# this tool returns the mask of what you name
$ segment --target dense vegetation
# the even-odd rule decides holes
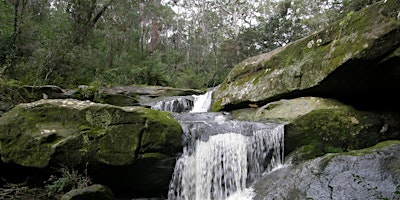
[[[272,0],[268,1],[248,0],[214,0],[167,1],[155,0],[0,0],[0,80],[16,80],[22,84],[36,85],[53,84],[66,88],[81,85],[123,85],[134,84],[157,85],[190,88],[205,88],[219,85],[233,66],[245,58],[269,51],[320,29],[354,10],[358,10],[378,0]]]

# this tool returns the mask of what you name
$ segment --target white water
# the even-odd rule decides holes
[[[157,110],[173,112],[184,112],[190,110],[193,105],[192,104],[193,102],[187,98],[181,97],[176,97],[178,98],[165,99],[167,100],[160,101],[155,104],[152,106],[151,107],[152,109]]]
[[[236,191],[245,189],[247,171],[246,146],[246,140],[245,136],[239,135],[235,135],[235,133],[227,133],[210,137],[209,142],[196,141],[197,148],[194,154],[184,156],[178,161],[181,166],[179,167],[182,178],[182,185],[176,191],[182,193],[176,195],[177,199],[195,199],[199,200],[214,199],[224,199],[229,195]]]
[[[206,94],[198,95],[193,95],[194,99],[194,105],[191,111],[189,111],[193,113],[204,112],[208,112],[212,102],[212,96],[213,90],[210,90],[205,93]]]
[[[207,142],[197,140],[195,144],[195,150],[191,155],[185,150],[181,158],[177,161],[168,196],[168,200],[209,200],[214,199],[221,200],[225,199],[230,200],[237,200],[252,199],[252,192],[246,187],[250,180],[257,180],[263,173],[283,164],[282,152],[283,146],[283,125],[279,125],[273,129],[267,131],[261,130],[255,131],[253,136],[247,136],[237,133],[227,133],[210,136]],[[265,167],[267,157],[271,157],[271,162]]]
[[[253,182],[259,179],[262,175],[282,166],[283,162],[284,126],[276,124],[272,125],[255,125],[248,122],[229,121],[222,115],[218,115],[211,121],[185,121],[185,123],[196,123],[200,126],[195,125],[191,125],[185,128],[188,139],[186,140],[194,142],[188,142],[184,148],[183,153],[176,163],[168,194],[168,200],[250,200],[254,197],[253,189],[250,187]],[[211,105],[213,89],[206,93],[198,96],[194,95],[194,104],[190,113],[200,113],[208,112]],[[230,130],[217,134],[208,132],[215,132],[215,130]],[[201,127],[202,123],[206,127]]]

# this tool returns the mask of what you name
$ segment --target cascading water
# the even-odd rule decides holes
[[[193,108],[189,112],[181,113],[173,113],[173,115],[180,123],[184,133],[183,138],[184,146],[183,153],[177,161],[170,184],[168,195],[168,200],[230,200],[239,193],[244,192],[251,184],[262,176],[262,174],[282,165],[283,161],[283,124],[241,121],[233,120],[229,114],[223,113],[207,112],[211,104],[211,98],[213,89],[203,95],[195,97]],[[239,195],[238,199],[243,200],[243,197]]]
[[[195,112],[193,113],[202,112],[208,112],[209,109],[211,105],[212,96],[213,90],[210,90],[205,93],[206,94],[200,95],[193,95],[194,97],[194,102],[192,110],[189,112]]]
[[[182,156],[178,159],[170,185],[168,200],[179,200],[183,199],[194,200],[228,199],[232,195],[237,192],[243,192],[251,183],[260,178],[263,172],[269,171],[283,164],[283,125],[251,122],[237,121],[228,118],[228,116],[218,113],[209,114],[203,113],[203,115],[199,120],[198,116],[190,115],[180,115],[176,117],[181,124],[185,133],[184,137],[185,147]]]
[[[184,112],[188,112],[192,110],[194,102],[194,97],[190,96],[188,97],[184,96],[180,96],[178,97],[173,97],[162,100],[151,106],[152,109],[157,110],[173,112],[180,112],[178,113]]]
[[[207,112],[210,107],[211,103],[211,99],[212,93],[214,89],[212,89],[201,95],[181,96],[172,97],[166,98],[161,101],[156,102],[155,104],[151,106],[152,109],[157,110],[165,111],[182,113],[183,112],[191,112],[196,113],[203,112]]]

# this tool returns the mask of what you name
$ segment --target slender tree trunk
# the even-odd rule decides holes
[[[156,15],[152,20],[152,30],[151,34],[150,49],[150,54],[151,54],[156,50],[159,38],[159,27],[158,18]]]
[[[156,50],[159,39],[159,28],[160,30],[159,22],[159,18],[156,13],[152,18],[152,29],[151,33],[150,48],[150,54],[151,54]],[[156,9],[160,8],[161,0],[155,0],[154,3],[155,10]]]
[[[19,0],[15,0],[13,1],[14,9],[14,15],[13,32],[12,40],[12,44],[15,48],[16,41],[18,36],[19,28],[19,6],[20,2]]]
[[[141,36],[140,42],[140,46],[141,56],[145,55],[144,54],[145,44],[145,38],[146,40],[145,34],[146,36],[145,29],[145,23],[144,10],[144,6],[145,6],[143,2],[142,1],[139,5],[139,14],[141,17],[140,24],[141,32],[140,36]]]
[[[240,56],[240,50],[238,42],[239,30],[240,29],[239,25],[238,21],[239,23],[240,8],[239,10],[237,3],[238,5],[238,0],[236,0],[234,1],[233,14],[233,18],[234,42],[234,46],[236,53],[235,64],[239,62]]]

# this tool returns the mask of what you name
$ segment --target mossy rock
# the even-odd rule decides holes
[[[151,187],[138,188],[142,191],[157,194],[165,193],[178,154],[182,152],[182,130],[179,124],[169,113],[141,107],[122,107],[70,99],[48,99],[30,103],[20,104],[5,114],[0,119],[0,156],[3,164],[18,166],[13,173],[19,174],[17,169],[37,171],[37,170],[50,171],[64,167],[71,169],[90,169],[88,173],[95,180],[101,180],[104,185],[111,185],[115,188],[124,188],[130,192],[135,193],[138,189],[131,186],[140,183],[151,185]],[[163,176],[145,176],[140,179],[134,178],[147,173],[149,171],[153,171]],[[117,173],[120,180],[111,180]],[[128,182],[132,185],[123,184]]]
[[[26,104],[21,104],[0,118],[0,143],[2,160],[6,163],[11,162],[30,167],[48,167],[51,161],[62,155],[55,153],[65,150],[65,156],[72,156],[82,158],[89,157],[113,165],[121,165],[134,162],[140,155],[150,152],[157,152],[172,155],[181,147],[181,129],[179,124],[167,113],[139,107],[124,108],[75,100],[42,100]],[[73,163],[61,163],[69,166]]]
[[[400,116],[398,113],[386,112],[370,112],[357,110],[352,107],[332,99],[326,99],[314,97],[303,97],[289,100],[282,100],[268,104],[258,109],[244,109],[233,111],[232,114],[234,118],[242,120],[263,121],[277,121],[285,124],[285,153],[286,155],[300,148],[298,152],[299,156],[308,159],[323,155],[327,153],[346,152],[351,150],[369,147],[381,141],[389,139],[400,139],[400,124],[399,126]]]
[[[400,46],[400,21],[392,14],[400,12],[398,0],[389,0],[378,2],[350,15],[339,21],[316,33],[264,54],[249,58],[235,66],[224,81],[213,94],[212,111],[224,110],[228,111],[240,108],[248,108],[249,104],[261,106],[274,101],[285,98],[293,98],[303,96],[317,96],[334,98],[339,100],[362,105],[363,108],[375,107],[389,109],[399,108],[397,94],[400,89],[398,82],[400,75],[398,68],[399,56],[395,52]]]

